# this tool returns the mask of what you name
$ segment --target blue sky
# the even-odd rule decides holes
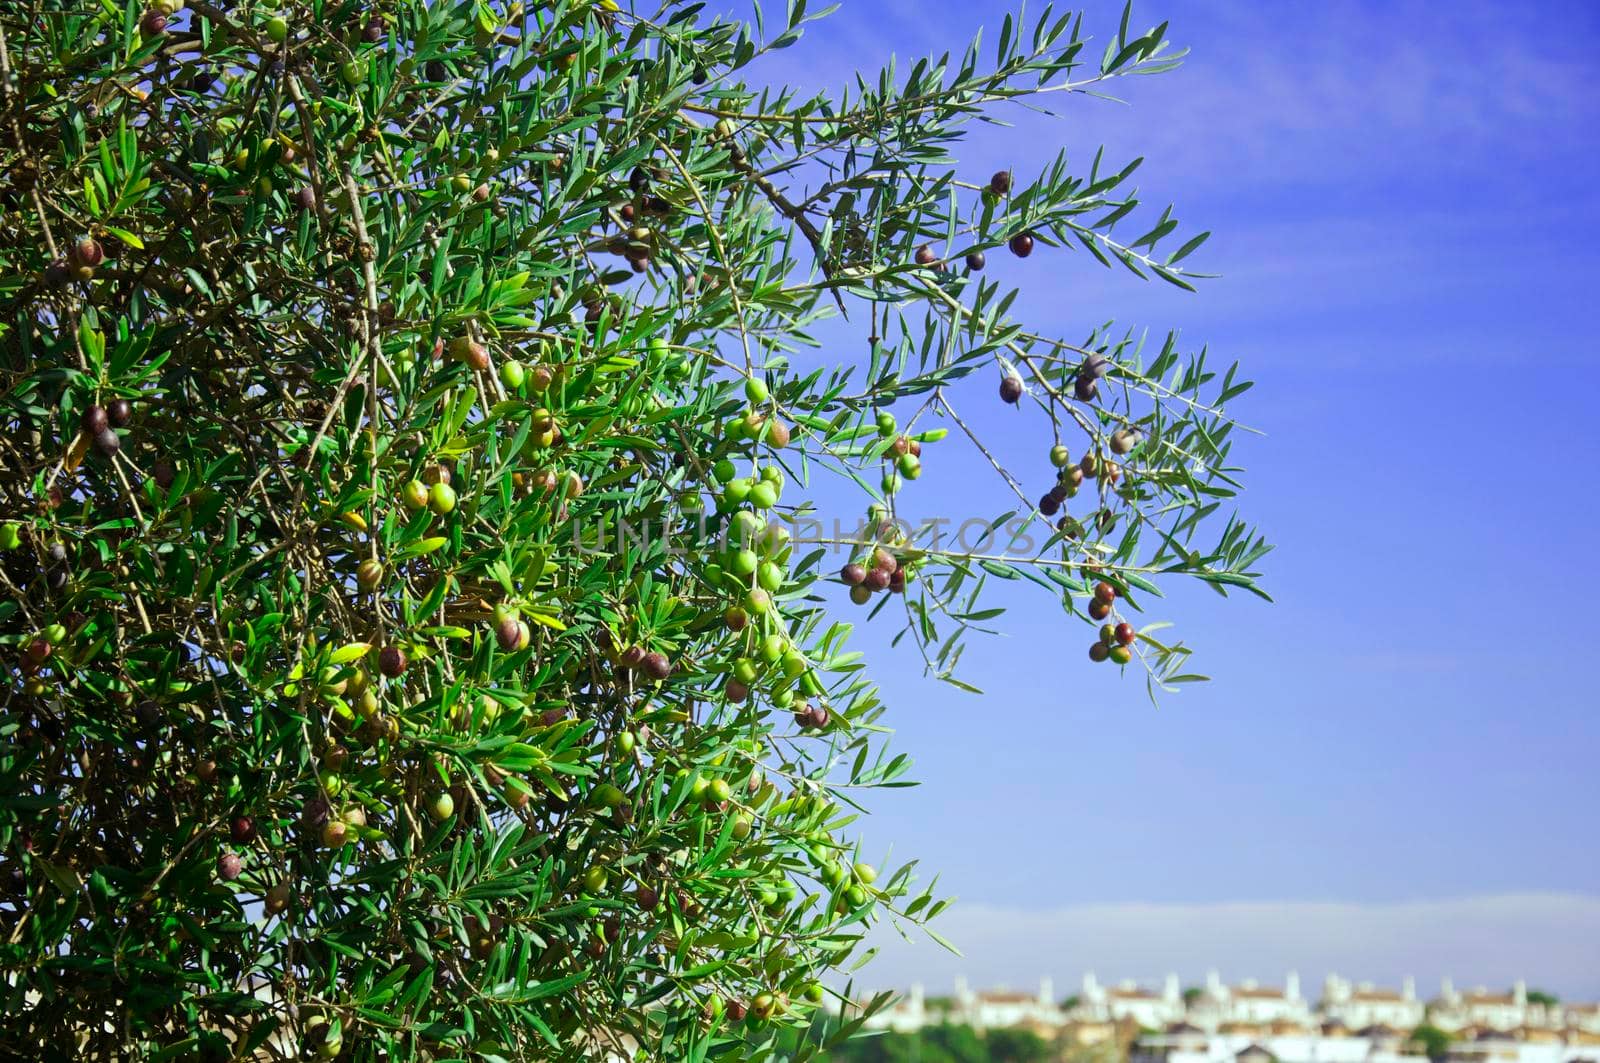
[[[1236,451],[1249,470],[1244,508],[1280,547],[1266,562],[1274,605],[1189,590],[1160,603],[1215,681],[1150,706],[1141,686],[1082,659],[1090,633],[1026,591],[1016,594],[1006,636],[970,647],[963,675],[991,693],[976,699],[920,677],[920,660],[867,634],[901,748],[915,756],[921,787],[877,798],[865,838],[941,873],[943,888],[963,898],[943,928],[969,955],[948,961],[929,944],[889,946],[866,980],[894,986],[920,974],[936,986],[961,969],[978,981],[1073,983],[1090,966],[1106,978],[1204,974],[1275,979],[1291,964],[1316,985],[1331,966],[1355,977],[1505,984],[1518,975],[1570,995],[1600,997],[1600,851],[1597,839],[1599,723],[1587,665],[1597,643],[1594,395],[1600,376],[1591,310],[1600,221],[1600,4],[1287,3],[1148,0],[1134,9],[1137,29],[1165,20],[1191,57],[1176,73],[1118,83],[1130,106],[1076,97],[1056,122],[1013,111],[1014,129],[982,128],[962,154],[977,180],[1006,165],[1026,174],[1064,147],[1082,167],[1102,142],[1111,161],[1146,155],[1138,180],[1146,200],[1215,235],[1191,264],[1223,275],[1191,295],[1098,268],[1083,253],[1049,252],[991,269],[1023,286],[1016,310],[1040,329],[1076,339],[1102,319],[1183,332],[1186,343],[1244,363],[1258,383],[1236,412],[1266,433]],[[766,78],[823,89],[888,61],[961,48],[980,25],[992,46],[1006,5],[973,0],[851,0],[761,69]],[[971,487],[972,455],[930,447],[920,491],[942,510],[998,513],[1005,494]],[[986,377],[967,401],[1013,456],[1048,449],[1044,426],[999,408]],[[1091,2],[1085,24],[1100,41],[1114,30],[1120,6]]]

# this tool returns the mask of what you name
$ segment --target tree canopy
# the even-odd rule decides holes
[[[1061,157],[1034,174],[960,164],[965,127],[1175,66],[1164,28],[1086,27],[1070,13],[999,18],[988,40],[814,97],[761,86],[765,58],[803,41],[805,2],[752,24],[707,15],[702,4],[471,0],[22,0],[0,9],[0,693],[0,1049],[91,1058],[315,1054],[324,1058],[763,1059],[776,1037],[840,995],[875,921],[925,926],[945,905],[905,866],[878,870],[855,824],[862,789],[907,785],[908,756],[887,747],[889,714],[849,638],[854,624],[895,625],[936,681],[957,684],[965,635],[994,626],[1012,585],[1057,602],[1083,668],[1124,666],[1155,692],[1195,680],[1185,647],[1137,617],[1175,577],[1252,590],[1266,543],[1229,509],[1238,487],[1229,404],[1250,385],[1178,339],[1105,323],[1055,338],[1012,318],[1015,289],[985,278],[989,256],[1068,260],[1191,288],[1198,235],[1142,208],[1129,183],[1138,163]],[[1032,536],[1032,550],[956,545],[898,520],[900,500],[956,445],[977,447],[1012,501],[988,526]],[[825,480],[860,492],[853,534],[805,534]],[[1006,440],[984,439],[969,414],[977,402],[1018,406]],[[860,346],[818,352],[812,335],[824,317],[843,317]],[[857,1031],[856,1013],[795,1052],[806,1059]]]

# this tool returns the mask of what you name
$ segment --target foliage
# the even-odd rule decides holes
[[[1135,162],[972,177],[950,155],[966,125],[1009,102],[1102,91],[1107,81],[1173,66],[1163,27],[1135,35],[1125,16],[1096,59],[1079,18],[1003,19],[997,41],[811,98],[745,87],[814,18],[795,0],[782,24],[744,26],[678,2],[630,13],[609,0],[545,3],[306,0],[25,0],[0,8],[0,645],[7,669],[0,720],[0,1050],[94,1058],[235,1054],[546,1059],[760,1057],[847,975],[872,922],[926,923],[944,906],[903,867],[879,875],[851,833],[860,789],[907,785],[907,757],[886,751],[884,712],[823,569],[839,563],[865,618],[904,627],[936,677],[955,683],[964,632],[996,619],[991,583],[1029,580],[1093,628],[1094,656],[1143,669],[1152,690],[1191,681],[1186,649],[1130,622],[1169,576],[1250,589],[1265,544],[1224,508],[1237,488],[1226,405],[1250,385],[1177,343],[1102,324],[1076,343],[1031,332],[1007,314],[1016,293],[982,277],[984,252],[1069,253],[1190,288],[1189,253],[1169,208],[1130,240]],[[1046,531],[1028,555],[957,550],[895,525],[896,504],[950,428],[983,447],[961,407],[991,398],[997,375],[1004,400],[1025,404],[1051,488],[1037,504],[986,446],[1001,483],[1022,501],[991,526]],[[847,541],[810,543],[787,529],[828,477],[860,485],[869,516]],[[818,320],[842,310],[869,341],[863,357],[802,353]],[[794,1050],[806,1059],[855,1033],[854,1021]]]
[[[947,1024],[926,1027],[914,1033],[885,1032],[861,1036],[838,1045],[826,1054],[830,1063],[1031,1063],[1056,1058],[1049,1041],[1025,1029],[999,1028],[980,1032],[965,1024]],[[793,1031],[779,1039],[778,1050],[780,1057],[800,1049],[808,1037],[816,1037],[837,1027],[835,1022],[823,1022],[811,1031]]]
[[[1001,1028],[988,1031],[984,1038],[989,1060],[999,1063],[1030,1063],[1051,1058],[1052,1052],[1048,1042],[1032,1031],[1014,1028]]]
[[[1558,1005],[1560,1001],[1559,996],[1550,992],[1535,988],[1527,990],[1526,997],[1529,1004],[1541,1005],[1547,1008],[1552,1008]]]
[[[1454,1039],[1450,1033],[1429,1023],[1419,1024],[1412,1032],[1409,1040],[1421,1048],[1424,1054],[1431,1059],[1441,1059],[1448,1053],[1449,1047]]]

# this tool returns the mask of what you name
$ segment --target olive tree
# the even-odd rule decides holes
[[[759,1059],[780,1033],[828,1009],[877,921],[924,927],[943,905],[904,868],[877,870],[854,825],[861,789],[906,784],[906,757],[886,750],[889,716],[849,639],[852,622],[898,626],[936,681],[955,682],[963,636],[999,615],[997,587],[1030,583],[1085,629],[1072,657],[1133,670],[1154,690],[1190,680],[1184,647],[1134,623],[1165,579],[1250,588],[1264,543],[1225,507],[1236,490],[1227,403],[1249,385],[1190,350],[1107,325],[1070,339],[1032,331],[1009,314],[1015,292],[985,279],[988,256],[1074,259],[1189,288],[1187,258],[1205,239],[1138,208],[1125,166],[1060,158],[1037,174],[969,172],[952,156],[967,124],[1015,102],[1106,92],[1115,79],[1174,66],[1163,29],[1085,28],[1069,14],[999,22],[997,40],[815,97],[757,88],[769,53],[801,43],[806,4],[762,25],[710,18],[700,4],[462,0],[17,0],[0,10],[0,653],[0,1048],[86,1058],[313,1054],[326,1058]],[[939,447],[977,446],[1014,502],[993,527],[1035,531],[1032,550],[966,550],[896,517]],[[999,401],[1021,406],[1008,433],[1037,456],[1016,470],[963,410]],[[851,534],[803,533],[825,482],[860,493]],[[809,350],[818,322],[831,315],[858,340],[850,349]],[[849,1008],[827,1040],[849,1037],[863,1011]]]

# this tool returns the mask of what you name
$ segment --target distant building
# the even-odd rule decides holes
[[[1298,974],[1290,971],[1282,989],[1264,986],[1250,979],[1233,986],[1223,984],[1217,971],[1209,972],[1201,992],[1188,1010],[1187,1021],[1211,1032],[1247,1032],[1270,1031],[1309,1030],[1313,1025],[1310,1007],[1301,995]]]
[[[1108,988],[1100,984],[1091,971],[1084,976],[1079,1003],[1073,1014],[1074,1019],[1104,1023],[1132,1022],[1142,1029],[1160,1030],[1185,1018],[1186,1011],[1177,974],[1168,974],[1159,993],[1140,987],[1130,980]]]
[[[1375,1040],[1353,1035],[1328,1036],[1310,1031],[1294,1034],[1213,1033],[1201,1040],[1186,1030],[1141,1038],[1130,1053],[1130,1063],[1313,1063],[1426,1063],[1414,1057],[1403,1056],[1390,1037]]]
[[[1039,991],[1033,995],[1001,989],[976,992],[970,991],[964,979],[957,979],[955,996],[950,1015],[950,1021],[982,1029],[1023,1026],[1037,1028],[1055,1028],[1065,1023],[1066,1017],[1053,999],[1053,981],[1048,977],[1041,980]]]
[[[894,1001],[890,1006],[870,1017],[865,1024],[868,1028],[890,1030],[901,1033],[913,1033],[937,1021],[930,1013],[922,983],[914,983],[908,993]]]
[[[1589,1003],[1587,1004],[1567,1004],[1560,1008],[1563,1026],[1569,1030],[1600,1036],[1600,1003]]]
[[[1324,1022],[1337,1022],[1348,1030],[1358,1030],[1371,1026],[1386,1026],[1408,1031],[1414,1028],[1424,1020],[1425,1006],[1417,997],[1413,978],[1405,978],[1399,991],[1374,987],[1371,983],[1353,984],[1335,974],[1329,974],[1325,980],[1319,1010]]]
[[[975,992],[959,977],[952,996],[928,998],[920,984],[866,1021],[868,1028],[910,1032],[946,1022],[982,1029],[1025,1027],[1061,1044],[1131,1046],[1131,1063],[1267,1063],[1264,1052],[1279,1063],[1425,1063],[1421,1047],[1412,1042],[1412,1031],[1426,1021],[1453,1035],[1448,1063],[1600,1063],[1600,1003],[1531,1004],[1522,980],[1503,994],[1480,988],[1457,993],[1448,978],[1442,982],[1440,997],[1426,1006],[1418,1000],[1412,978],[1405,978],[1398,992],[1329,975],[1315,1011],[1301,995],[1298,976],[1290,971],[1281,989],[1248,981],[1226,986],[1214,970],[1188,1001],[1175,974],[1167,975],[1158,991],[1128,981],[1106,987],[1091,973],[1084,976],[1081,993],[1070,1011],[1056,1003],[1051,978],[1042,979],[1037,993],[999,989]]]
[[[1510,993],[1495,993],[1482,986],[1464,993],[1456,991],[1449,978],[1442,980],[1440,995],[1428,1008],[1428,1017],[1433,1024],[1448,1031],[1459,1031],[1464,1029],[1509,1031],[1529,1024],[1530,1014],[1525,981],[1515,981]],[[1542,1019],[1542,1006],[1537,1009]]]
[[[1394,1063],[1427,1063],[1425,1059],[1400,1031],[1375,1026],[1355,1034],[1330,1037],[1319,1032],[1281,1036],[1221,1033],[1198,1039],[1192,1028],[1139,1038],[1130,1052],[1130,1063]],[[1558,1040],[1531,1042],[1519,1040],[1506,1034],[1488,1031],[1471,1040],[1450,1046],[1448,1063],[1582,1063],[1596,1056],[1593,1050]]]
[[[1580,1047],[1555,1038],[1525,1041],[1509,1032],[1488,1029],[1480,1032],[1472,1038],[1451,1045],[1447,1057],[1448,1063],[1574,1063],[1584,1054]]]

